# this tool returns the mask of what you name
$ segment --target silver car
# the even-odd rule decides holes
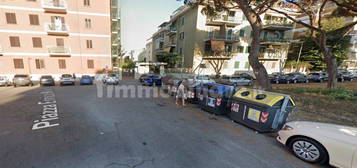
[[[11,81],[5,76],[0,76],[0,86],[7,86],[11,85]]]
[[[28,75],[22,74],[18,74],[20,75],[15,75],[13,79],[13,83],[14,87],[21,86],[33,86],[33,83],[30,76]]]
[[[117,75],[115,74],[109,74],[104,78],[103,83],[104,83],[108,85],[118,85],[119,83],[119,79]]]
[[[68,74],[63,74],[60,78],[60,84],[61,86],[66,85],[75,85],[75,80],[72,75]]]

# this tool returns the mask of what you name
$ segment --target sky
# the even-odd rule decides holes
[[[176,9],[182,5],[182,3],[175,0],[121,0],[121,11],[122,45],[124,50],[127,51],[143,49],[151,36],[157,31],[159,25],[165,21],[169,20],[170,16]]]

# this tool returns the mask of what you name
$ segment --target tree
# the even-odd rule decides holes
[[[157,54],[157,61],[160,62],[167,63],[167,67],[170,68],[176,68],[178,67],[176,66],[181,64],[181,59],[183,58],[176,53],[175,53],[162,52]]]
[[[270,90],[272,89],[268,74],[263,64],[259,61],[260,47],[261,46],[260,41],[260,35],[263,29],[263,24],[262,19],[259,17],[268,10],[272,6],[276,4],[279,0],[190,0],[185,0],[185,4],[198,5],[204,5],[205,7],[202,12],[209,16],[214,16],[218,13],[223,11],[227,11],[231,9],[241,9],[250,24],[252,28],[252,36],[251,49],[248,57],[250,65],[252,68],[257,80],[257,82],[261,89]]]
[[[355,12],[357,12],[356,1],[352,0],[284,0],[284,2],[293,6],[290,8],[275,8],[274,6],[270,6],[269,9],[278,13],[282,14],[291,20],[298,24],[302,25],[310,31],[309,35],[314,42],[318,47],[323,56],[327,66],[327,70],[329,77],[327,87],[330,88],[335,88],[337,84],[337,57],[333,53],[333,48],[343,37],[347,36],[349,32],[357,22],[357,21],[347,24],[335,30],[331,31],[325,30],[323,24],[323,20],[325,17],[329,17],[333,15],[352,16],[357,16]],[[326,6],[330,4],[336,4],[338,8],[331,15],[327,15],[329,9]],[[334,41],[335,44],[328,46],[328,37],[337,35],[338,33],[339,38]],[[307,17],[307,20],[300,20],[295,18],[290,15],[292,12],[298,15],[302,15]]]

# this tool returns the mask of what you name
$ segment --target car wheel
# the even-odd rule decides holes
[[[14,85],[15,89],[17,86],[15,83]]]
[[[290,142],[289,147],[293,154],[300,159],[306,162],[313,163],[321,163],[321,164],[325,163],[328,159],[328,154],[326,150],[321,144],[316,141],[312,139],[303,137],[299,137],[294,139]]]

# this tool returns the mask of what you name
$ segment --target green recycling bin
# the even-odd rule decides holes
[[[255,89],[241,88],[234,94],[232,99],[231,108],[230,118],[235,121],[255,130],[260,133],[272,132],[276,132],[280,130],[286,122],[288,116],[292,111],[295,107],[294,102],[289,95],[264,91]]]

